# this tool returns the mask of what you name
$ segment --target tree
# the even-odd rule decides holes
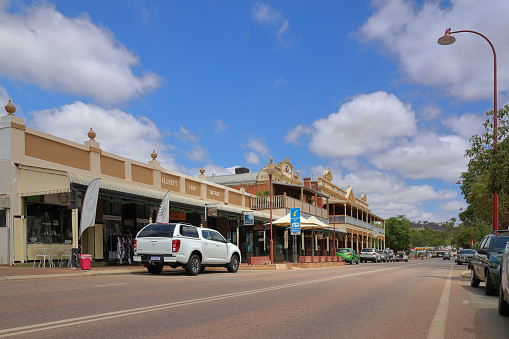
[[[468,212],[468,216],[465,215],[460,219],[465,220],[487,222],[491,221],[492,211],[492,197],[494,193],[498,193],[499,197],[499,222],[502,226],[502,228],[506,228],[509,223],[509,206],[508,208],[509,178],[509,144],[509,104],[498,111],[497,116],[497,136],[498,142],[496,151],[494,145],[494,110],[486,113],[488,118],[484,124],[485,132],[480,135],[474,135],[470,140],[472,147],[465,152],[465,156],[469,157],[468,171],[462,174],[463,182],[461,189],[467,203],[472,204],[472,209]]]
[[[403,215],[399,215],[396,217],[392,217],[386,220],[386,241],[388,246],[396,251],[401,250],[405,250],[409,249],[411,242],[411,228],[410,221]]]

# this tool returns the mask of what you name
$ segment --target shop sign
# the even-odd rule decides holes
[[[103,215],[103,220],[118,221],[122,221],[122,220],[121,216],[105,215]]]
[[[178,191],[179,189],[179,184],[180,178],[170,175],[163,173],[161,173],[161,187],[164,188],[174,191]]]
[[[248,226],[249,225],[254,225],[254,212],[244,212],[244,225]]]
[[[210,216],[215,216],[213,217],[217,216],[217,206],[209,206],[211,207],[207,207],[207,215]]]
[[[170,210],[169,213],[169,219],[172,220],[182,221],[186,221],[186,214],[182,212],[174,211]]]

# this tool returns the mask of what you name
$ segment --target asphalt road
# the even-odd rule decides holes
[[[480,288],[471,288],[469,282],[469,272],[466,267],[438,259],[429,260],[394,263],[368,263],[327,268],[299,269],[284,271],[240,271],[234,274],[223,271],[206,272],[196,277],[188,277],[180,270],[165,271],[157,276],[146,273],[106,276],[72,277],[0,282],[0,337],[41,338],[49,337],[84,338],[158,338],[162,337],[203,338],[426,338],[509,338],[509,317],[499,317],[497,310],[497,297],[485,296],[482,282]]]

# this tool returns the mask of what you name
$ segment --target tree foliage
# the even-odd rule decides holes
[[[410,246],[411,242],[411,228],[410,221],[403,215],[399,215],[396,217],[392,217],[386,220],[385,227],[386,225],[386,243],[388,247],[394,249],[395,251],[402,250],[408,250]]]
[[[498,192],[499,206],[498,214],[499,218],[499,228],[506,228],[509,223],[509,140],[509,104],[498,111],[497,122],[498,122],[497,133],[498,144],[496,151],[494,145],[494,111],[486,112],[487,119],[484,124],[485,132],[480,135],[475,135],[470,139],[471,148],[465,151],[465,156],[470,158],[467,171],[462,174],[463,181],[461,191],[466,201],[470,205],[466,211],[460,214],[460,220],[471,222],[475,228],[478,224],[482,230],[482,225],[492,222],[493,208],[493,194]]]

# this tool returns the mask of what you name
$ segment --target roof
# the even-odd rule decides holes
[[[249,172],[251,173],[246,173],[226,175],[214,176],[206,177],[206,180],[213,183],[220,184],[226,186],[240,186],[241,182],[247,185],[250,184],[255,184],[259,172]]]

